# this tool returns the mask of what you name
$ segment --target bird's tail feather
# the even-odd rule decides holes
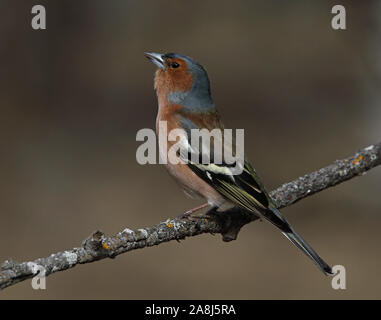
[[[331,268],[312,248],[312,247],[297,234],[286,220],[277,209],[273,208],[269,208],[261,211],[262,215],[273,224],[278,227],[286,238],[287,238],[297,247],[312,260],[317,267],[326,275],[332,275],[334,274]]]
[[[297,247],[302,250],[304,254],[308,256],[321,271],[326,275],[332,275],[334,274],[330,266],[313,250],[311,246],[307,243],[290,227],[291,231],[287,232],[282,232],[283,235],[287,238]]]

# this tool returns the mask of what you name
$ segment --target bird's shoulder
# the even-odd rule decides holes
[[[178,109],[176,113],[182,126],[185,130],[198,129],[206,129],[210,131],[214,129],[223,129],[224,127],[220,118],[219,114],[216,110],[212,111],[207,111],[191,112],[185,109]]]

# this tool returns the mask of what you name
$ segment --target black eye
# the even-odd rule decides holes
[[[177,62],[173,62],[172,64],[171,62],[171,67],[174,68],[178,68],[180,66]]]

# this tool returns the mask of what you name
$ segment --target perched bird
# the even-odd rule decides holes
[[[166,166],[169,172],[189,194],[199,196],[207,200],[206,204],[189,211],[183,216],[188,215],[203,207],[210,206],[212,211],[223,211],[233,207],[238,207],[259,217],[264,218],[277,227],[291,242],[305,253],[318,267],[324,274],[329,275],[333,274],[331,267],[298,235],[277,209],[262,183],[255,170],[246,158],[243,161],[243,166],[240,174],[232,174],[230,164],[214,162],[214,155],[212,149],[193,150],[189,141],[191,135],[187,134],[184,139],[179,139],[185,149],[191,154],[199,152],[199,157],[208,152],[207,162],[203,161],[198,162],[185,160],[177,164],[167,163]],[[155,75],[154,84],[158,100],[158,111],[155,130],[159,130],[160,122],[166,121],[168,134],[173,129],[182,129],[188,134],[193,129],[220,129],[224,128],[211,96],[209,79],[207,73],[203,67],[190,57],[174,53],[161,54],[157,53],[145,53],[146,57],[154,63],[158,68]],[[165,155],[168,150],[175,142],[169,142],[165,144],[158,144],[161,156]],[[234,148],[234,139],[231,147]]]

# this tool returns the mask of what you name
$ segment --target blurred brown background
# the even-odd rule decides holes
[[[212,84],[212,94],[228,128],[246,128],[245,144],[246,150],[269,189],[351,154],[358,149],[379,141],[381,136],[380,76],[381,72],[381,2],[341,1],[347,11],[347,31],[334,31],[331,27],[331,1],[124,1],[25,1],[1,0],[0,5],[0,262],[10,257],[20,261],[32,259],[77,246],[97,228],[111,235],[127,227],[136,228],[153,225],[202,202],[186,197],[160,165],[140,166],[135,159],[137,129],[154,127],[157,108],[153,87],[154,67],[143,56],[143,51],[176,52],[192,56],[207,68]],[[33,291],[29,280],[0,292],[0,299],[26,298],[37,299],[55,298],[208,299],[381,298],[381,254],[379,249],[381,213],[381,168],[376,168],[366,175],[315,195],[283,210],[292,224],[329,263],[345,265],[347,272],[347,290],[337,292],[315,266],[269,224],[256,222],[244,227],[237,241],[223,244],[220,236],[206,235],[128,253],[111,260],[105,260],[58,273],[47,278],[47,290]],[[34,4],[45,5],[47,12],[47,31],[36,31],[31,28],[31,9]]]

